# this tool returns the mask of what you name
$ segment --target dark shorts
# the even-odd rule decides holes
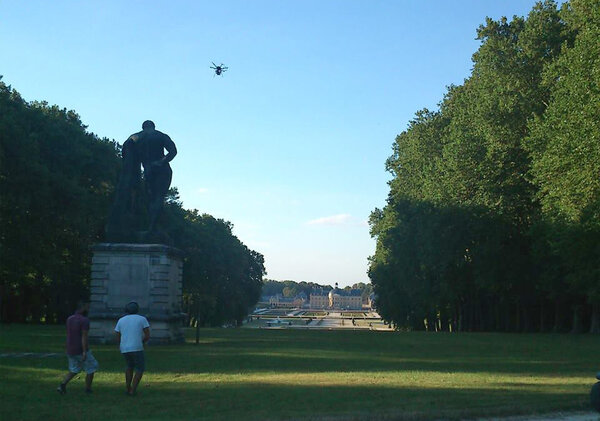
[[[135,369],[135,371],[142,372],[145,370],[145,362],[144,351],[137,351],[133,352],[123,353],[126,363],[128,369]]]

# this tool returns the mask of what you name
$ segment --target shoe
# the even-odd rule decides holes
[[[66,394],[66,385],[61,383],[56,389],[58,393],[62,395]]]

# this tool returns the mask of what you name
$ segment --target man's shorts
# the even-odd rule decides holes
[[[128,369],[134,369],[138,372],[143,372],[145,369],[145,360],[144,351],[137,351],[131,352],[123,353]]]
[[[83,356],[82,354],[76,355],[67,355],[68,361],[69,371],[72,373],[80,373],[82,370],[89,374],[95,373],[97,370],[99,365],[97,361],[94,357],[91,351],[88,350],[84,361],[82,360]]]

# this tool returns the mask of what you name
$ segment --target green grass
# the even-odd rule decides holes
[[[194,332],[189,332],[189,342],[179,346],[153,346],[146,348],[147,370],[136,398],[124,396],[122,359],[115,346],[94,346],[93,351],[101,366],[96,376],[93,396],[83,394],[83,376],[72,381],[65,396],[59,396],[54,390],[66,370],[66,358],[0,358],[0,420],[163,420],[239,419],[243,420],[316,419],[413,419],[452,418],[587,409],[589,389],[599,368],[600,338],[595,336],[541,335],[404,333],[357,331],[315,331],[240,329],[209,329],[201,331],[201,343],[197,346],[190,342]],[[0,352],[63,352],[64,328],[57,326],[0,325]]]
[[[362,318],[366,317],[366,313],[362,312],[343,312],[342,315],[343,317],[350,318]]]
[[[258,320],[255,318],[252,322],[248,322],[243,325],[243,328],[250,328],[254,329],[259,328],[273,327],[277,327],[286,328],[290,326],[306,326],[308,318],[302,318],[298,317],[294,318],[289,318],[281,317],[278,323],[276,317],[262,317]]]

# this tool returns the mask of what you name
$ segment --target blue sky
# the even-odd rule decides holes
[[[396,135],[404,130],[417,109],[435,108],[449,84],[460,84],[471,70],[471,56],[478,47],[475,30],[487,17],[526,15],[535,2],[511,0],[425,1],[332,0],[212,1],[22,1],[4,0],[0,4],[0,75],[28,100],[43,100],[77,111],[91,132],[122,142],[141,127],[142,120],[151,119],[176,142],[180,154],[173,160],[174,180],[185,206],[231,221],[240,240],[265,256],[268,278],[346,285],[367,280],[367,259],[375,249],[366,221],[373,208],[385,206],[388,175],[383,167]],[[215,77],[209,67],[213,61],[230,67],[222,77]]]

